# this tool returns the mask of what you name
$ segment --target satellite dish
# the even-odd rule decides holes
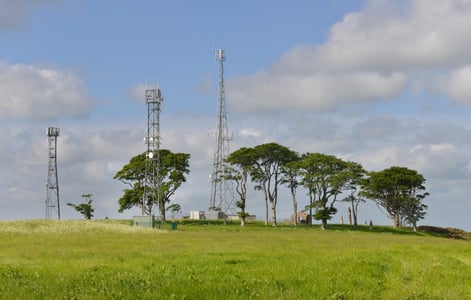
[[[153,152],[149,152],[148,155],[148,156],[151,160],[153,157]]]

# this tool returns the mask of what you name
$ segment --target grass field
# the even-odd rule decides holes
[[[471,242],[431,236],[423,233],[413,233],[407,230],[395,231],[386,227],[369,231],[366,227],[353,231],[347,226],[333,226],[325,232],[317,228],[281,226],[274,228],[253,223],[242,229],[236,224],[224,225],[178,224],[178,230],[148,229],[130,226],[130,221],[58,221],[34,220],[30,221],[0,222],[0,299],[7,299],[398,299],[471,299]]]

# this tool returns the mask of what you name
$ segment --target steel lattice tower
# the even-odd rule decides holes
[[[224,164],[224,160],[230,153],[229,145],[230,139],[228,132],[227,116],[225,95],[224,78],[224,62],[226,58],[224,49],[218,49],[215,53],[216,60],[218,61],[219,67],[218,110],[218,120],[216,146],[216,151],[214,155],[213,170],[211,177],[212,184],[211,189],[210,210],[222,211],[226,214],[235,214],[233,187],[231,181],[226,181],[222,175]]]
[[[160,89],[151,89],[145,91],[146,102],[148,109],[147,134],[145,141],[147,145],[146,160],[146,169],[144,185],[144,190],[142,210],[142,215],[151,215],[153,212],[156,205],[158,206],[160,202],[160,178],[159,174],[160,168],[160,120],[161,104],[163,100]]]
[[[52,218],[55,213],[60,220],[59,190],[58,178],[57,165],[57,139],[60,132],[59,128],[53,127],[47,128],[48,146],[48,176],[46,186],[47,191],[46,202],[46,219]]]

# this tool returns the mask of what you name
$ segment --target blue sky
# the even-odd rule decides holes
[[[471,207],[468,199],[471,191],[470,121],[471,87],[471,43],[465,38],[471,34],[471,5],[466,1],[224,1],[132,1],[0,0],[0,118],[3,140],[0,150],[0,191],[1,219],[43,218],[44,214],[45,184],[47,177],[47,141],[44,128],[58,125],[61,129],[58,148],[59,175],[62,202],[78,202],[83,193],[94,193],[97,217],[123,218],[134,215],[139,210],[118,214],[116,202],[125,186],[111,178],[131,157],[145,150],[146,110],[143,88],[159,85],[165,98],[161,117],[162,147],[191,154],[191,173],[187,182],[175,196],[185,212],[206,209],[209,203],[211,168],[217,105],[217,66],[213,51],[219,47],[226,50],[225,75],[230,130],[234,136],[231,149],[274,141],[300,152],[322,152],[358,162],[369,170],[380,170],[395,165],[417,169],[427,180],[429,215],[420,223],[471,229],[468,218]],[[370,202],[360,208],[360,218],[388,225],[390,221]],[[252,191],[249,198],[249,212],[262,216],[262,196]],[[289,197],[285,196],[279,203],[278,216],[286,219],[291,215]],[[62,213],[67,219],[80,217],[71,208],[64,207]],[[347,215],[345,204],[339,204],[339,213],[334,222]],[[299,191],[300,207],[308,202]]]

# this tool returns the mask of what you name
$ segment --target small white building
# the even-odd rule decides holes
[[[205,218],[205,212],[203,211],[190,211],[190,219],[193,220],[204,220]]]

